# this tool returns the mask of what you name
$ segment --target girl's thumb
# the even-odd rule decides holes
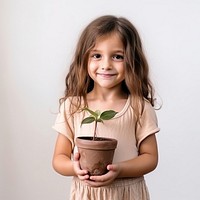
[[[74,161],[78,161],[80,156],[79,153],[75,153],[74,156]]]
[[[115,166],[112,164],[111,164],[107,166],[107,170],[110,170],[108,171],[113,170],[114,171],[115,170]]]

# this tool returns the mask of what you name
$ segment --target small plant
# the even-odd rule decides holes
[[[109,110],[102,112],[98,110],[94,111],[93,111],[88,108],[87,108],[82,109],[90,113],[90,116],[85,118],[85,119],[82,120],[81,125],[83,124],[87,124],[90,123],[95,122],[94,134],[93,135],[93,140],[95,140],[97,133],[97,123],[99,122],[103,123],[104,120],[108,120],[113,118],[113,117],[118,113],[112,110]]]

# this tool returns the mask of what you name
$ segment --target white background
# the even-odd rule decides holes
[[[0,200],[63,200],[68,198],[70,185],[70,178],[61,176],[54,172],[51,166],[51,161],[55,140],[57,135],[51,128],[54,122],[58,108],[58,99],[63,95],[64,87],[64,79],[75,48],[76,42],[83,28],[93,19],[104,14],[112,14],[127,17],[137,28],[142,38],[145,50],[151,69],[151,75],[157,91],[163,102],[163,108],[157,112],[161,131],[158,135],[160,158],[158,169],[145,177],[153,200],[200,200],[199,184],[200,172],[199,146],[200,138],[199,118],[200,109],[198,104],[200,100],[200,82],[199,78],[200,72],[200,1],[196,0],[125,0],[121,1],[115,0],[88,1],[46,0],[0,0],[0,17],[1,21],[0,32],[0,137]]]

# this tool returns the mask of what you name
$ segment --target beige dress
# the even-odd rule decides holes
[[[140,143],[147,137],[152,134],[158,133],[159,129],[157,125],[157,119],[155,111],[149,103],[145,100],[145,105],[143,113],[140,120],[140,125],[136,126],[134,115],[134,111],[131,106],[131,100],[130,95],[125,105],[121,112],[117,113],[117,115],[112,119],[98,124],[98,130],[97,134],[98,136],[114,138],[118,140],[118,143],[113,160],[113,163],[119,162],[127,160],[132,159],[138,156],[138,152]],[[149,200],[149,196],[145,181],[143,177],[137,178],[132,178],[116,179],[113,183],[108,186],[96,188],[93,188],[86,185],[75,176],[72,181],[71,190],[71,200],[107,200],[111,199],[116,200]],[[92,136],[92,132],[89,130],[93,130],[94,126],[94,123],[84,125],[80,126],[82,119],[88,115],[87,113],[81,112],[74,114],[73,117],[69,114],[69,104],[70,102],[68,98],[62,105],[53,128],[58,132],[66,136],[71,142],[73,148],[73,152],[77,152],[77,148],[75,144],[75,138],[79,136]]]

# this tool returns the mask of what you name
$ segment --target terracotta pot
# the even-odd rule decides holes
[[[116,139],[108,138],[104,138],[98,137],[93,140],[93,137],[77,137],[76,140],[76,144],[78,148],[78,150],[80,154],[80,163],[81,169],[86,169],[89,173],[89,175],[101,175],[106,173],[107,171],[107,165],[112,163],[115,149],[117,146],[117,141]]]

